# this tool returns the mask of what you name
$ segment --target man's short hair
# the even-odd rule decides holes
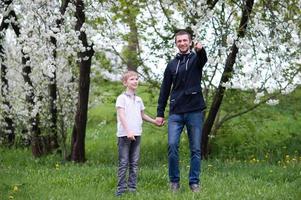
[[[192,40],[192,34],[190,32],[185,29],[180,29],[176,31],[175,34],[175,38],[174,36],[175,40],[176,43],[176,40],[177,36],[182,35],[188,35],[191,42]]]
[[[128,70],[130,71],[126,71],[125,74],[124,72],[121,78],[122,83],[125,83],[129,78],[129,77],[133,76],[137,76],[138,78],[138,73],[134,71]]]

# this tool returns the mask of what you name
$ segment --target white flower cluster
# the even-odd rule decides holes
[[[64,121],[65,125],[70,127],[73,123],[77,93],[77,82],[76,63],[72,61],[76,59],[79,46],[78,36],[74,30],[76,20],[74,17],[74,6],[70,3],[64,16],[59,13],[59,7],[60,5],[58,1],[41,1],[14,1],[12,7],[17,14],[18,18],[16,19],[20,26],[21,35],[16,35],[11,28],[2,33],[5,37],[3,42],[5,51],[5,59],[3,62],[7,67],[7,76],[8,84],[7,98],[12,106],[10,112],[15,121],[15,125],[20,127],[26,125],[29,131],[32,124],[28,122],[39,113],[41,129],[47,129],[51,126],[49,105],[51,98],[49,95],[49,88],[51,84],[56,84],[57,90],[57,101],[53,102],[59,112],[65,117]],[[25,82],[24,78],[27,74],[24,71],[24,64],[30,67],[30,73],[28,74],[31,82]],[[61,27],[57,27],[57,20],[63,18],[63,23]],[[28,103],[28,96],[33,95],[32,103]],[[56,42],[56,46],[51,42],[51,38],[55,38]],[[26,63],[22,63],[22,59],[27,58]]]
[[[271,99],[267,101],[266,104],[271,105],[269,106],[274,106],[278,104],[279,104],[279,100],[277,99]]]
[[[254,103],[257,104],[261,102],[261,98],[265,96],[264,92],[262,90],[261,92],[257,92],[255,98]]]

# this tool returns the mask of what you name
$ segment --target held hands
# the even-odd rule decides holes
[[[194,47],[195,51],[198,52],[203,48],[202,44],[200,42],[196,41]]]
[[[159,126],[163,126],[165,123],[165,121],[163,117],[156,117],[155,122],[156,125]]]

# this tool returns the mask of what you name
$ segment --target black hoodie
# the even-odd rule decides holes
[[[188,54],[177,54],[176,57],[169,62],[165,70],[158,101],[157,113],[157,117],[164,117],[164,113],[167,102],[170,94],[170,114],[177,114],[202,110],[206,108],[201,88],[201,83],[202,71],[203,67],[207,61],[207,56],[204,47],[196,53],[192,52]]]

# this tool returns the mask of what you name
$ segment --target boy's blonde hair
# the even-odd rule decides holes
[[[123,84],[127,82],[126,81],[130,78],[129,77],[133,76],[137,76],[138,78],[138,73],[134,71],[127,71],[122,75],[121,80]]]

